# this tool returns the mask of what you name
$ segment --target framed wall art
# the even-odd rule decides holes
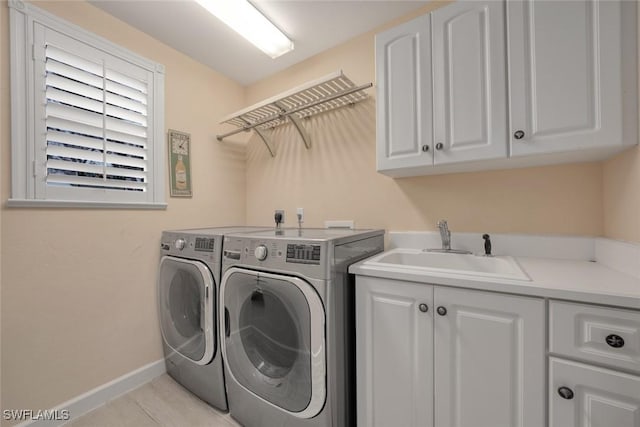
[[[169,164],[170,186],[170,197],[192,197],[191,165],[190,158],[190,134],[173,130],[169,130],[168,134],[169,148]]]

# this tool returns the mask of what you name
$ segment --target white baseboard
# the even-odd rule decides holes
[[[92,410],[97,408],[118,397],[150,381],[166,372],[166,368],[164,358],[135,370],[63,403],[48,411],[50,413],[62,414],[66,410],[70,416],[70,420],[44,420],[26,421],[15,427],[55,427],[60,426],[81,416]]]

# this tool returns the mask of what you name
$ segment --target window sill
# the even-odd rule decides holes
[[[96,202],[82,201],[44,200],[15,199],[8,199],[5,206],[9,208],[67,208],[106,209],[119,209],[126,210],[130,209],[143,210],[165,210],[167,207],[167,203],[148,203]]]

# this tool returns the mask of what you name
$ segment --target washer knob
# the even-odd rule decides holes
[[[186,243],[184,239],[180,238],[175,240],[174,245],[175,249],[179,250],[183,250],[185,246]]]
[[[260,245],[255,248],[254,252],[255,256],[259,261],[263,261],[267,258],[268,252],[267,247],[264,245]]]

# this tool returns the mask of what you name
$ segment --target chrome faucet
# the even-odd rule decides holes
[[[440,237],[442,240],[442,249],[424,249],[425,252],[440,252],[450,254],[469,254],[472,252],[465,249],[451,249],[451,231],[449,231],[449,226],[446,219],[441,219],[437,224],[438,228],[440,231]]]
[[[451,250],[451,233],[448,227],[447,221],[443,219],[437,222],[437,226],[439,229],[442,242],[442,250],[447,251]]]
[[[472,252],[467,250],[459,249],[451,249],[451,233],[448,227],[447,221],[443,219],[437,222],[437,226],[439,230],[442,242],[442,246],[441,249],[424,249],[425,252],[450,253],[453,254],[471,254]]]

